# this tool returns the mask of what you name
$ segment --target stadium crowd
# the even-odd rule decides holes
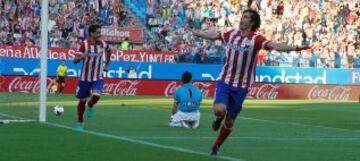
[[[135,26],[135,20],[126,7],[122,6],[121,0],[49,0],[49,20],[48,24],[49,38],[49,47],[77,48],[78,42],[88,37],[88,32],[90,24],[98,23],[107,26],[121,27],[124,26]],[[41,8],[40,0],[0,0],[0,44],[13,45],[40,45],[40,26]]]
[[[259,31],[268,38],[273,40],[287,43],[293,45],[309,44],[315,46],[314,50],[308,51],[303,51],[301,55],[294,52],[287,54],[288,53],[270,52],[262,51],[258,57],[260,65],[298,66],[347,68],[360,67],[360,2],[351,0],[298,0],[294,1],[286,0],[255,0],[251,7],[258,10],[262,18],[262,24]],[[237,0],[229,1],[221,0],[217,1],[181,0],[174,1],[164,0],[150,2],[147,9],[147,14],[149,18],[149,28],[155,35],[155,41],[149,43],[156,44],[155,50],[168,50],[173,49],[177,50],[179,61],[194,63],[222,63],[224,51],[221,42],[201,42],[184,31],[184,27],[188,26],[210,32],[216,32],[233,28],[237,28],[239,23],[240,11],[247,7],[247,0]],[[179,39],[178,34],[185,34]]]
[[[300,55],[294,52],[288,53],[271,52],[261,51],[258,57],[259,65],[310,67],[360,68],[360,1],[350,0],[254,0],[252,8],[258,10],[262,18],[262,24],[259,31],[270,39],[294,45],[309,44],[315,47],[312,51],[303,51]],[[184,29],[188,27],[204,30],[208,32],[216,32],[238,27],[241,11],[246,8],[248,0],[148,0],[146,11],[147,17],[146,27],[148,31],[143,44],[131,44],[133,50],[144,50],[175,51],[179,62],[194,63],[224,63],[225,51],[221,41],[210,42],[198,39]],[[99,23],[105,26],[136,26],[135,19],[129,10],[124,6],[121,0],[49,0],[49,47],[76,48],[80,41],[88,37],[88,28],[90,24]],[[13,45],[40,45],[40,0],[0,0],[0,44]]]

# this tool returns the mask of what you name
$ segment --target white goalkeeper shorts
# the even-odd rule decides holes
[[[171,118],[171,120],[169,124],[170,127],[181,127],[192,128],[196,128],[199,126],[200,120],[200,112],[198,111],[191,112],[187,112],[177,111]]]

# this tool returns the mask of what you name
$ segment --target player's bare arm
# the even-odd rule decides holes
[[[173,103],[172,114],[173,116],[177,111],[177,107],[178,109],[179,102],[174,101],[176,102]]]
[[[220,33],[212,33],[204,32],[199,30],[189,29],[189,31],[191,31],[194,36],[197,36],[205,39],[212,40],[216,40],[221,38],[220,35]]]
[[[292,51],[296,51],[307,50],[313,48],[310,46],[291,46],[284,43],[280,43],[270,42],[268,45],[270,49],[271,49],[279,51],[287,52]]]
[[[173,104],[173,106],[171,112],[170,121],[172,121],[173,117],[177,111],[178,109],[179,102],[176,102],[176,100]]]

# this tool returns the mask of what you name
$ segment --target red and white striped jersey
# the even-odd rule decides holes
[[[83,64],[80,76],[80,80],[83,81],[89,81],[87,82],[95,81],[99,79],[103,79],[103,60],[105,57],[105,53],[107,45],[104,41],[101,41],[101,43],[95,44],[89,38],[88,40],[84,40],[80,45],[78,51],[83,53],[87,55],[83,60]]]
[[[248,36],[244,37],[241,36],[241,30],[232,30],[225,33],[221,33],[221,39],[226,46],[226,60],[221,72],[216,80],[221,80],[225,82],[225,83],[234,87],[241,88],[246,88],[250,87],[253,83],[255,79],[255,70],[257,59],[257,55],[260,49],[264,49],[269,50],[268,45],[270,41],[268,41],[262,36],[251,32]]]

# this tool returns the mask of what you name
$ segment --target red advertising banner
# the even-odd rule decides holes
[[[146,51],[127,51],[113,50],[111,58],[112,61],[132,61],[147,62],[170,63],[175,63],[175,54],[171,52]],[[27,58],[38,59],[40,56],[40,48],[35,46],[8,46],[0,45],[0,57],[23,58]],[[75,56],[77,52],[73,49],[59,48],[49,48],[48,59],[63,59],[72,60]]]
[[[249,89],[248,94],[248,98],[259,99],[297,99],[320,100],[358,100],[360,95],[360,86],[325,85],[294,84],[275,84],[255,83],[254,86]],[[183,84],[179,81],[153,80],[119,79],[106,79],[104,87],[103,94],[108,95],[128,96],[141,95],[168,96],[172,96],[177,88]],[[39,85],[38,77],[24,76],[0,76],[0,92],[13,92],[36,93],[40,90]],[[205,97],[214,97],[215,82],[194,82],[195,85],[199,87]],[[75,94],[77,83],[77,78],[66,78],[66,88],[64,89],[64,93],[71,93]],[[48,84],[48,90],[54,84],[55,80],[54,78],[48,78],[47,82]]]
[[[145,95],[168,96],[172,96],[175,89],[183,84],[179,81],[169,81],[155,80],[117,79],[106,79],[104,85],[103,94],[108,95],[132,96],[137,95]],[[35,93],[39,92],[40,86],[38,77],[26,76],[0,76],[0,92],[8,92],[13,93],[17,92],[28,93]],[[213,82],[194,82],[201,90],[206,98],[207,97],[212,96],[214,92],[214,86]],[[71,93],[75,94],[78,78],[66,78],[66,88],[64,89],[64,93]],[[48,78],[47,81],[49,91],[51,90],[51,86],[55,84],[55,78]]]
[[[143,41],[144,35],[143,37],[144,33],[143,29],[139,28],[132,27],[130,28],[126,28],[108,27],[102,27],[101,32],[102,39],[106,41],[118,42],[122,42],[125,38],[128,38],[129,42],[136,43],[142,43]]]

